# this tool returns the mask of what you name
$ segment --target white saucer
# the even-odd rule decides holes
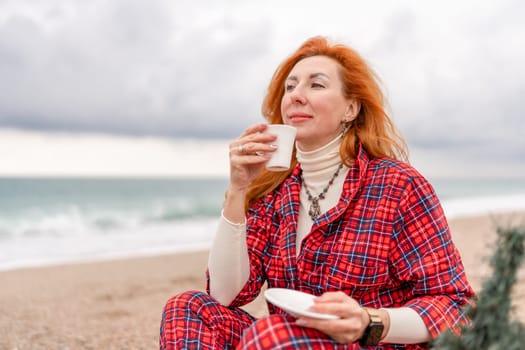
[[[309,311],[308,308],[314,304],[313,300],[316,296],[302,292],[289,289],[279,288],[269,288],[264,292],[264,296],[268,302],[269,302],[280,308],[295,317],[303,316],[308,317],[328,320],[340,318],[337,315],[325,314]]]

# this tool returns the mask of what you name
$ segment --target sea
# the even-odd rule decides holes
[[[214,235],[221,209],[228,180],[224,178],[0,178],[0,270],[6,270],[49,265],[202,250],[208,248]],[[463,179],[429,179],[435,189],[449,219],[458,217],[512,211],[525,210],[525,179]]]

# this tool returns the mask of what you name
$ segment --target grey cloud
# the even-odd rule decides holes
[[[250,124],[261,120],[260,103],[276,63],[275,53],[294,49],[305,32],[310,33],[312,18],[321,23],[316,13],[295,15],[280,13],[259,17],[256,6],[234,11],[242,2],[156,0],[152,1],[130,0],[55,1],[17,0],[0,2],[0,125],[30,129],[84,131],[145,135],[208,137],[233,137]],[[456,152],[477,157],[489,156],[523,161],[525,145],[523,116],[525,89],[525,49],[522,44],[523,22],[520,16],[525,5],[518,1],[502,1],[472,10],[465,5],[444,11],[436,28],[421,13],[432,12],[423,6],[397,7],[387,20],[373,21],[373,34],[368,34],[370,23],[351,26],[364,12],[350,12],[340,20],[341,31],[336,34],[361,40],[364,56],[376,69],[385,86],[395,120],[412,146],[429,150],[452,148]],[[32,11],[11,11],[21,4],[31,7]],[[371,17],[376,9],[372,6],[368,8]]]
[[[395,119],[412,145],[424,149],[453,149],[458,154],[467,154],[488,160],[492,157],[507,158],[519,161],[525,158],[525,139],[522,135],[525,130],[523,114],[525,107],[524,95],[525,89],[525,71],[522,67],[525,57],[525,48],[521,45],[514,45],[521,33],[517,28],[523,28],[522,21],[515,13],[516,9],[511,6],[504,6],[495,12],[457,18],[440,18],[449,25],[443,27],[442,37],[429,37],[425,31],[420,32],[415,29],[424,27],[421,22],[425,20],[414,15],[409,11],[400,10],[387,24],[385,35],[370,52],[381,63],[380,67],[386,74],[385,80]],[[447,32],[446,28],[455,28]]]
[[[47,20],[57,27],[51,30],[45,28],[46,23],[33,20],[29,16],[15,15],[0,23],[0,85],[5,92],[0,97],[0,124],[6,126],[99,131],[122,133],[163,135],[235,135],[247,125],[260,119],[259,107],[264,87],[270,75],[264,71],[269,33],[264,22],[242,23],[229,15],[227,9],[212,9],[186,8],[168,1],[143,2],[139,1],[113,1],[109,7],[101,7],[102,2],[81,5],[71,15],[66,7],[54,7]],[[207,14],[210,18],[199,18],[201,12]]]

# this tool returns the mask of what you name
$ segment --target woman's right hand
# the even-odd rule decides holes
[[[235,140],[230,143],[230,150],[229,154],[230,162],[230,184],[226,196],[223,209],[223,214],[230,222],[237,223],[241,223],[245,222],[245,212],[244,203],[246,192],[250,185],[266,163],[270,158],[272,153],[276,148],[271,144],[278,136],[264,132],[267,128],[267,124],[257,124],[249,127]]]
[[[230,184],[229,191],[236,191],[245,192],[249,186],[261,170],[265,163],[271,158],[271,153],[276,149],[271,143],[276,140],[276,135],[263,132],[267,129],[267,124],[256,124],[249,127],[235,140],[230,143],[229,151],[230,167]]]

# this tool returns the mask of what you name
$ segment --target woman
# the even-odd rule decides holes
[[[419,349],[445,329],[457,330],[466,321],[461,311],[473,293],[467,280],[459,254],[452,241],[446,219],[432,187],[418,172],[403,161],[406,157],[405,145],[385,111],[382,93],[369,67],[357,53],[344,45],[332,45],[323,37],[309,39],[278,68],[271,82],[261,110],[271,124],[287,124],[297,128],[296,147],[291,169],[283,173],[269,172],[263,168],[274,150],[272,146],[275,136],[265,132],[266,124],[253,125],[230,144],[230,181],[218,230],[210,252],[208,275],[208,293],[192,291],[173,296],[165,306],[161,328],[160,348],[237,349],[358,349],[362,346],[376,346],[383,349]],[[297,290],[318,296],[311,311],[337,315],[340,319],[322,320],[306,317],[295,318],[269,303],[270,316],[257,320],[239,308],[251,301],[259,294],[265,281],[269,286]]]

